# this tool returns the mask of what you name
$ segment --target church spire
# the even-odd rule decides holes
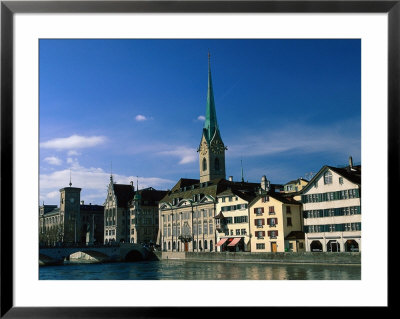
[[[210,53],[208,53],[208,86],[207,99],[206,114],[206,118],[204,123],[204,127],[206,135],[207,140],[210,141],[214,135],[216,130],[218,130],[218,126],[217,121],[215,105],[213,91],[211,74],[210,57]]]

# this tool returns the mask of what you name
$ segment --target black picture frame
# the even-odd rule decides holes
[[[157,12],[163,13],[214,12],[258,12],[281,13],[301,12],[308,13],[388,13],[388,172],[381,172],[388,175],[388,208],[393,210],[399,176],[399,127],[397,122],[399,118],[400,78],[400,0],[391,1],[371,0],[339,1],[319,0],[297,1],[284,1],[280,0],[258,1],[128,1],[1,1],[1,192],[1,225],[0,251],[1,255],[1,317],[10,318],[107,318],[156,318],[160,317],[173,318],[196,314],[208,314],[214,316],[222,316],[226,310],[219,308],[200,313],[174,307],[164,308],[159,307],[149,308],[79,307],[13,307],[13,242],[9,239],[13,237],[13,91],[13,21],[15,13],[80,13]],[[296,308],[296,315],[308,311],[305,307]],[[390,298],[388,298],[388,307],[380,307],[384,310],[390,309]],[[388,248],[391,243],[388,236]],[[390,221],[387,225],[395,226]],[[391,220],[389,213],[387,218]]]

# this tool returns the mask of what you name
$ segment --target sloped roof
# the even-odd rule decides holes
[[[347,179],[353,183],[360,185],[361,185],[361,165],[357,165],[359,166],[353,166],[351,170],[349,166],[348,166],[344,168],[339,168],[330,166],[326,166],[328,167],[333,171],[334,171],[340,175]]]
[[[248,191],[254,190],[260,187],[260,184],[256,183],[236,182],[230,181],[220,178],[207,182],[207,186],[203,186],[205,183],[199,183],[199,180],[193,180],[181,179],[178,182],[165,196],[161,201],[164,202],[172,202],[173,198],[189,199],[193,198],[193,195],[198,194],[202,194],[211,196],[215,198],[218,195],[230,188],[235,191],[240,191],[244,193]],[[189,188],[185,190],[183,189],[184,185]],[[197,183],[193,182],[197,181]],[[190,186],[194,186],[193,188]]]
[[[269,196],[285,204],[298,205],[302,205],[301,202],[298,201],[294,199],[293,193],[279,193],[271,191],[267,191],[269,192],[260,195],[259,193],[251,202],[250,205],[251,205],[256,202],[262,197]]]
[[[142,189],[137,192],[141,195],[141,204],[144,205],[152,206],[156,206],[161,199],[167,194],[167,191],[161,190],[157,190],[150,187],[151,188]],[[144,204],[145,200],[148,203]]]
[[[313,185],[314,181],[318,179],[325,170],[329,168],[330,169],[338,174],[342,176],[351,182],[361,186],[361,165],[353,166],[352,169],[348,166],[343,168],[341,168],[325,165],[319,171],[310,181],[299,193],[303,194],[305,192]]]
[[[127,207],[129,202],[133,197],[134,195],[134,191],[132,186],[130,185],[118,184],[114,184],[113,186],[114,190],[114,193],[117,198],[117,201],[118,207]]]
[[[285,185],[294,184],[299,184],[301,180],[307,182],[308,184],[308,180],[307,180],[303,178],[298,178],[298,179],[287,182]]]

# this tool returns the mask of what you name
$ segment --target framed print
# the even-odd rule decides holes
[[[398,178],[399,30],[400,6],[399,1],[273,1],[1,1],[1,315],[7,317],[176,317],[195,307],[211,307],[221,316],[226,307],[293,307],[302,312],[309,307],[388,307],[389,212]],[[138,276],[135,269],[127,267],[124,275],[118,272],[118,262],[144,259],[151,255],[163,260],[166,267],[155,270],[147,263]],[[101,264],[88,275],[80,267],[58,266],[41,267],[37,264],[71,263],[75,260]],[[276,267],[267,271],[250,265],[254,251]],[[293,269],[275,266],[297,253],[303,257]],[[206,258],[200,269],[187,261],[173,261],[180,258]],[[332,264],[315,268],[310,261],[318,257]],[[230,262],[222,267],[213,256],[220,254]],[[340,267],[341,257],[353,265]],[[363,167],[361,188],[361,159]],[[302,292],[288,295],[288,291]]]

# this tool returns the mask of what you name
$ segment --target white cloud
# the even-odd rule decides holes
[[[177,147],[175,150],[159,152],[159,154],[165,155],[169,155],[177,157],[181,158],[180,159],[179,164],[186,164],[194,162],[198,160],[196,149],[192,148],[182,147]]]
[[[69,151],[68,151],[67,155],[70,156],[78,156],[82,154],[80,153],[75,150],[71,150]]]
[[[87,136],[74,135],[64,138],[57,138],[44,142],[40,143],[40,147],[45,148],[56,149],[60,150],[65,149],[73,150],[77,149],[93,147],[102,144],[106,141],[106,137],[102,136]]]
[[[48,174],[40,174],[40,200],[49,200],[53,203],[58,203],[57,199],[59,198],[59,188],[67,187],[70,181],[70,173],[71,177],[72,186],[82,188],[81,200],[98,204],[103,204],[107,193],[107,189],[110,179],[110,174],[101,168],[91,167],[87,168],[80,165],[77,160],[70,158],[69,162],[73,164],[71,168],[55,171]],[[153,187],[157,189],[165,189],[170,188],[176,181],[154,177],[143,177],[139,176],[139,188]],[[113,174],[114,183],[115,182],[122,184],[129,184],[132,180],[136,188],[137,176],[129,176],[117,174]]]
[[[348,156],[360,151],[361,145],[359,136],[348,133],[355,131],[340,124],[328,127],[311,127],[296,125],[275,130],[260,132],[256,135],[243,137],[235,144],[228,146],[230,156],[253,156],[272,155],[286,152],[305,153],[313,153],[330,152],[344,154]]]
[[[201,115],[197,117],[197,120],[201,121],[205,121],[205,116]]]
[[[54,156],[49,157],[43,158],[45,159],[43,160],[51,165],[57,165],[57,166],[62,164],[62,160]]]
[[[136,116],[135,119],[135,120],[140,122],[141,121],[145,121],[149,119],[146,117],[147,116],[141,115],[140,114]]]

